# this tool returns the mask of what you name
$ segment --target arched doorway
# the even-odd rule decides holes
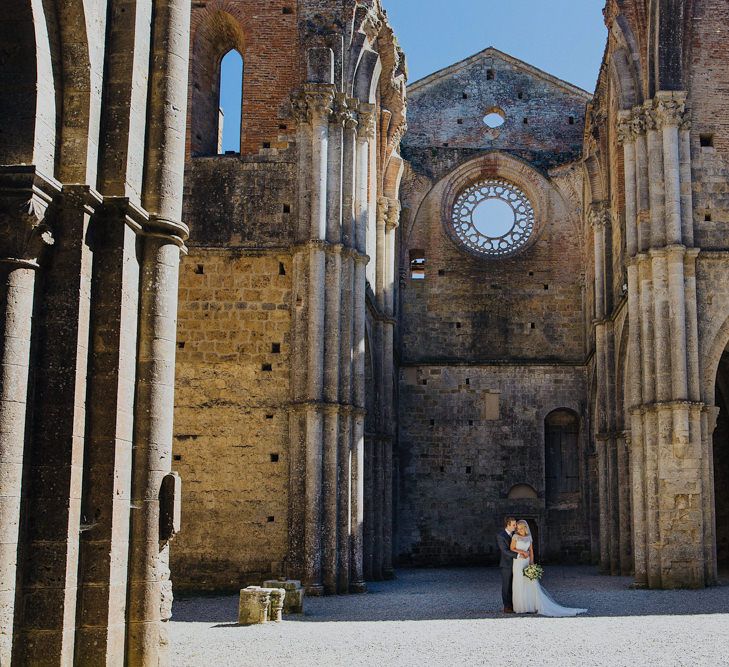
[[[572,536],[579,534],[580,511],[580,454],[579,445],[580,427],[578,415],[567,409],[559,409],[550,413],[545,420],[545,507],[546,511],[545,558],[563,561],[579,560],[582,547],[577,545]]]
[[[718,368],[715,395],[716,405],[719,409],[717,424],[713,437],[714,483],[717,557],[717,563],[719,571],[729,575],[729,351],[724,351]]]

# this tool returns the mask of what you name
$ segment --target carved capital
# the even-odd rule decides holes
[[[611,214],[610,208],[608,203],[604,201],[591,203],[587,212],[587,219],[589,224],[596,229],[603,228],[610,222]]]
[[[295,119],[300,123],[312,124],[316,122],[326,122],[334,110],[335,92],[334,86],[330,84],[306,84],[303,90],[292,99],[292,109]]]
[[[646,102],[642,110],[641,118],[643,120],[646,132],[658,130],[659,122],[656,111],[652,106],[652,102]]]
[[[633,117],[631,112],[627,111],[621,111],[618,116],[617,127],[616,125],[618,143],[621,145],[634,142],[635,138],[635,135],[633,131]]]
[[[386,221],[387,228],[390,230],[398,228],[400,222],[401,206],[400,202],[396,199],[389,199],[389,204],[387,212]]]
[[[646,128],[646,118],[645,109],[641,107],[634,107],[632,114],[631,127],[634,137],[636,138],[641,135],[645,134]]]
[[[22,264],[32,267],[37,266],[37,261],[44,247],[54,244],[51,223],[52,207],[61,190],[60,184],[38,173],[34,167],[1,167],[0,172],[0,261]]]
[[[337,93],[334,98],[330,120],[334,125],[345,126],[349,118],[353,116],[352,112],[348,104],[346,95],[341,93]]]
[[[359,124],[359,136],[367,139],[368,140],[374,140],[376,136],[376,121],[374,104],[360,104],[358,116]]]
[[[686,111],[685,103],[686,97],[685,93],[679,92],[658,92],[654,102],[654,113],[656,121],[659,127],[678,127],[685,121]]]

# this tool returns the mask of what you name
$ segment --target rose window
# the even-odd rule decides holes
[[[476,182],[463,191],[457,198],[452,211],[451,225],[458,239],[469,249],[481,255],[492,257],[503,257],[515,254],[526,245],[534,232],[535,220],[534,210],[527,196],[516,186],[506,181],[493,179]]]

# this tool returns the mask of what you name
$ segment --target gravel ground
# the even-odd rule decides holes
[[[176,600],[171,630],[174,667],[259,667],[285,664],[293,667],[420,666],[466,666],[503,664],[509,666],[663,666],[729,665],[729,585],[698,591],[630,591],[630,578],[599,576],[592,567],[548,567],[543,583],[561,605],[590,608],[588,614],[577,618],[553,619],[531,616],[505,615],[501,613],[499,570],[491,568],[423,570],[399,570],[395,581],[370,584],[368,594],[306,599],[306,615],[288,617],[283,623],[246,627],[236,626],[237,596],[184,598]]]

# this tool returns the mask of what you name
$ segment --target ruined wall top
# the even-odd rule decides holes
[[[477,152],[492,150],[505,150],[543,169],[576,160],[580,155],[586,103],[591,99],[590,94],[495,49],[488,49],[409,86],[409,130],[404,139],[404,150],[410,161],[427,169],[426,162],[433,149],[450,154],[456,149],[460,158],[466,158]]]

